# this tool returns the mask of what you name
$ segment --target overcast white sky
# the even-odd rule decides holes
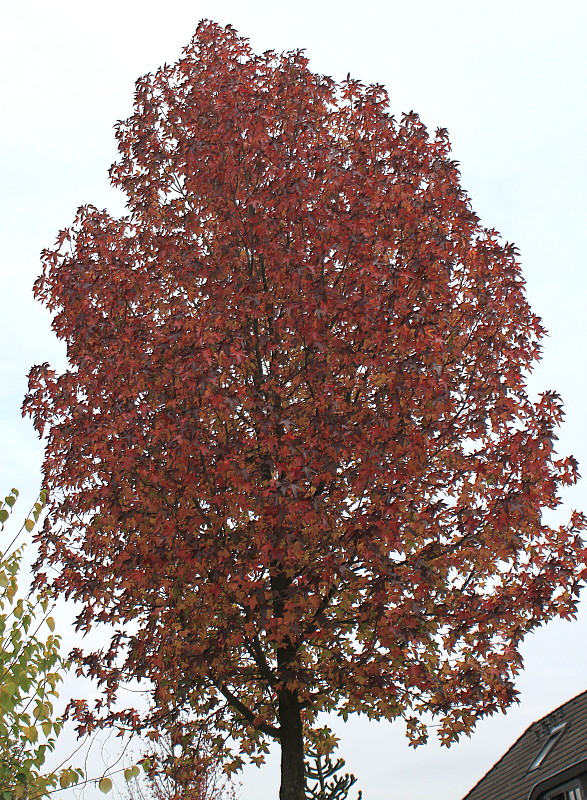
[[[116,156],[112,124],[130,114],[134,81],[143,74],[177,58],[202,17],[233,25],[258,51],[306,48],[312,69],[340,79],[348,73],[365,82],[380,82],[388,88],[394,113],[415,109],[431,129],[441,125],[450,131],[454,156],[461,164],[462,180],[482,221],[519,246],[531,302],[549,330],[543,360],[532,379],[532,390],[553,389],[562,393],[567,414],[559,449],[587,465],[587,440],[584,421],[587,389],[584,362],[586,282],[585,253],[587,155],[586,66],[587,4],[582,0],[361,0],[299,0],[294,4],[263,0],[166,0],[103,0],[99,3],[68,0],[0,0],[0,55],[3,123],[0,128],[0,342],[0,491],[15,485],[23,490],[22,512],[38,490],[42,450],[29,421],[19,419],[29,366],[46,361],[62,365],[64,352],[51,334],[49,315],[32,300],[31,286],[39,270],[38,255],[72,219],[77,206],[89,202],[119,214],[122,200],[108,186],[107,169]],[[507,714],[482,723],[472,737],[446,751],[433,744],[413,751],[406,744],[400,726],[355,720],[335,725],[348,766],[359,777],[365,800],[459,800],[531,722],[587,687],[587,611],[574,623],[554,623],[530,637],[524,649],[526,670],[519,682],[521,702]],[[244,773],[241,800],[276,800],[277,763]],[[572,508],[587,509],[586,481],[565,494],[565,514]]]

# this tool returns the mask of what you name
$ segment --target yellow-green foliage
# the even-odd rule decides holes
[[[0,505],[0,796],[1,800],[35,800],[46,797],[56,788],[65,788],[78,782],[83,775],[82,770],[69,767],[55,772],[45,772],[43,768],[47,753],[55,748],[56,738],[62,729],[62,721],[55,715],[53,702],[58,696],[58,687],[68,666],[59,653],[60,637],[54,633],[55,624],[49,612],[49,600],[41,594],[19,595],[17,578],[21,564],[23,546],[13,549],[23,528],[30,532],[38,519],[46,500],[46,495],[42,491],[30,514],[11,541],[6,537],[5,526],[19,493],[13,489]]]

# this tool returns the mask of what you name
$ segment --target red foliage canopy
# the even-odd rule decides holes
[[[415,113],[393,119],[384,89],[312,74],[301,52],[255,55],[235,30],[204,21],[179,62],[137,81],[135,113],[117,127],[121,159],[111,169],[112,183],[128,195],[128,215],[120,220],[87,205],[45,258],[35,294],[53,311],[56,334],[67,343],[70,368],[58,376],[48,365],[33,368],[25,406],[40,433],[49,430],[44,468],[52,505],[41,541],[42,559],[59,570],[56,587],[84,604],[79,625],[135,623],[125,636],[114,635],[109,652],[88,658],[88,668],[114,691],[118,678],[147,677],[155,683],[158,701],[183,703],[200,715],[220,701],[228,728],[251,748],[263,733],[286,739],[286,708],[300,709],[309,727],[317,710],[360,711],[381,718],[430,711],[439,718],[441,739],[451,741],[483,715],[511,703],[522,635],[547,618],[572,614],[585,563],[579,514],[558,530],[544,523],[541,510],[558,506],[558,488],[577,479],[574,459],[556,460],[552,442],[562,409],[552,392],[533,403],[525,393],[525,375],[538,356],[541,326],[527,305],[515,249],[481,225],[461,187],[445,130],[431,138]],[[416,741],[425,733],[412,719],[410,731]]]

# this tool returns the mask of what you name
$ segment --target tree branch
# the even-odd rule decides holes
[[[278,678],[271,668],[262,649],[257,636],[256,636],[251,640],[245,640],[245,645],[247,650],[251,656],[270,686],[275,686],[278,682]]]
[[[246,706],[223,684],[221,685],[215,684],[217,688],[233,708],[240,712],[243,716],[254,728],[275,739],[280,742],[281,735],[280,730],[271,725],[264,723],[256,723],[257,715]]]

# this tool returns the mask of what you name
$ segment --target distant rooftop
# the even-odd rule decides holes
[[[502,757],[468,793],[462,800],[537,800],[545,792],[587,772],[587,690],[532,724]]]

